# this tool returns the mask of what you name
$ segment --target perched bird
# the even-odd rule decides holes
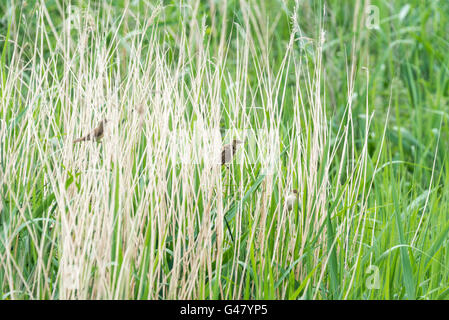
[[[103,119],[105,120],[100,121],[99,126],[92,130],[92,132],[85,136],[77,139],[73,141],[74,144],[78,142],[91,140],[95,140],[98,141],[103,137],[104,133],[104,126],[107,122],[107,119]]]
[[[234,156],[236,152],[237,148],[238,145],[243,143],[243,141],[235,139],[234,139],[231,144],[224,145],[221,154],[221,164],[224,165],[228,164],[228,163],[232,162]]]
[[[290,193],[286,198],[286,204],[287,208],[289,211],[293,209],[296,201],[297,201],[298,195],[299,195],[297,190],[293,188],[292,193]]]

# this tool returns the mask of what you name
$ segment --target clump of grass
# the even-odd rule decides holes
[[[198,3],[194,7],[160,6],[126,7],[123,11],[106,4],[57,11],[40,3],[34,7],[33,23],[17,19],[14,7],[3,44],[1,60],[0,139],[1,166],[0,237],[0,297],[7,299],[278,299],[445,298],[448,290],[440,281],[449,275],[444,265],[448,227],[443,212],[447,190],[443,173],[436,174],[447,160],[439,158],[438,148],[426,150],[408,131],[391,129],[392,116],[400,127],[401,118],[394,86],[388,88],[384,118],[375,117],[372,107],[380,71],[362,67],[371,45],[365,32],[339,40],[336,18],[355,11],[354,26],[363,25],[362,3],[358,0],[352,11],[339,12],[337,8],[313,8],[306,2],[287,5],[273,17],[267,4],[241,1],[238,8],[225,1],[216,7]],[[226,168],[211,163],[214,153],[234,137],[241,137],[246,141]],[[88,132],[106,118],[103,140],[72,142]],[[409,159],[406,146],[419,148],[430,160]],[[347,45],[352,50],[348,57],[327,57],[338,46]],[[410,64],[406,76],[414,99],[419,96]],[[285,197],[295,188],[298,200],[289,211]],[[300,19],[306,11],[318,18],[312,21]],[[345,64],[344,73],[330,73]],[[422,168],[410,174],[409,166]],[[30,31],[33,37],[19,38]],[[389,140],[395,137],[399,147]]]

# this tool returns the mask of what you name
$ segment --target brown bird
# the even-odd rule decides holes
[[[105,120],[100,121],[99,126],[92,130],[92,132],[85,136],[77,139],[73,141],[74,144],[78,142],[84,141],[93,140],[99,141],[104,135],[104,126],[107,122],[107,119],[103,119]]]
[[[293,209],[296,201],[297,201],[298,195],[299,195],[297,190],[295,189],[293,189],[291,194],[289,194],[286,198],[286,204],[287,208],[289,211]]]
[[[221,164],[224,165],[228,164],[228,163],[232,162],[234,156],[236,152],[237,148],[238,145],[243,143],[243,141],[235,139],[234,139],[231,144],[224,145],[221,154]]]

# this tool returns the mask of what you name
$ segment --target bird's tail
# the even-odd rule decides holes
[[[80,138],[79,138],[73,141],[73,144],[75,144],[79,142],[87,140],[86,139],[86,137],[82,137]]]

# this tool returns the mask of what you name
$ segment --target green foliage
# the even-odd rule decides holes
[[[364,1],[301,1],[298,8],[293,1],[249,1],[254,12],[249,19],[239,0],[165,3],[161,13],[146,25],[159,2],[123,1],[77,1],[76,11],[91,13],[99,33],[84,33],[90,21],[81,19],[82,28],[64,29],[70,6],[49,0],[42,11],[41,1],[28,1],[21,7],[13,7],[10,1],[0,4],[0,73],[1,77],[0,142],[0,299],[61,298],[62,267],[63,235],[75,242],[85,236],[94,238],[99,229],[109,231],[112,241],[104,248],[109,264],[101,265],[97,253],[83,252],[84,274],[90,275],[85,287],[67,297],[143,299],[168,298],[228,299],[448,299],[449,172],[446,152],[449,148],[449,60],[448,49],[449,1],[369,1],[380,10],[379,29],[365,28],[362,18]],[[106,107],[83,91],[98,77],[103,66],[105,77],[92,91],[119,83],[117,92],[107,93],[119,103],[120,129],[134,117],[137,94],[129,94],[127,84],[136,75],[152,74],[154,80],[162,69],[166,78],[181,77],[183,86],[157,98],[168,111],[175,100],[185,102],[178,111],[190,128],[201,115],[213,116],[214,104],[220,104],[220,128],[235,128],[271,126],[281,135],[281,169],[268,179],[260,164],[236,163],[218,170],[224,188],[205,190],[203,186],[211,169],[202,163],[192,166],[178,165],[167,157],[162,165],[154,160],[165,151],[160,141],[164,128],[179,128],[173,116],[149,135],[123,136],[132,141],[129,156],[133,158],[129,169],[106,157],[104,145],[74,146],[76,152],[90,154],[73,169],[62,155],[67,149],[67,115],[79,115],[80,105],[88,105],[93,114],[104,114]],[[327,123],[313,117],[314,104],[308,77],[317,80]],[[292,213],[284,213],[284,195],[300,183],[302,187],[299,201]],[[97,67],[94,54],[80,55],[75,44],[85,35],[87,53],[104,52],[106,65]],[[321,66],[319,66],[316,44],[322,27],[326,30]],[[155,81],[142,89],[145,103],[155,105],[147,90],[166,84]],[[69,221],[75,225],[89,221],[93,227],[80,234],[66,225]],[[376,267],[379,287],[368,287],[370,265]],[[92,217],[76,216],[71,205],[80,200],[87,202],[74,207],[96,215]],[[92,69],[86,78],[72,70],[83,63]],[[92,283],[100,278],[110,280],[101,293]],[[52,99],[54,114],[45,114],[45,96]],[[46,74],[40,88],[30,80],[37,74]],[[162,47],[160,56],[146,56],[153,45]],[[101,184],[86,173],[94,171],[109,183]],[[318,135],[327,129],[327,139],[317,148]],[[155,58],[163,66],[142,68]],[[75,45],[60,41],[65,31]],[[89,197],[106,200],[103,208]],[[211,79],[215,71],[221,74],[215,85]],[[140,247],[134,251],[127,248],[139,240]],[[295,29],[291,19],[296,16],[299,29]],[[130,65],[137,65],[134,74],[127,70]],[[354,15],[355,3],[360,3],[358,15]],[[209,99],[218,91],[219,101]],[[7,81],[16,84],[12,90]]]

